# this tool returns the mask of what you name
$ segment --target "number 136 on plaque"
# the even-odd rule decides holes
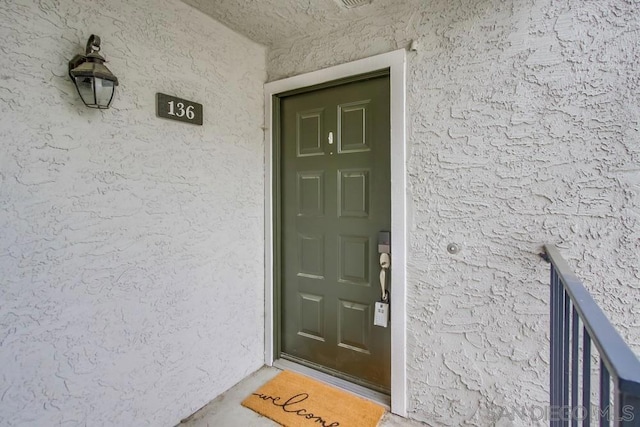
[[[203,109],[202,104],[160,93],[156,93],[156,102],[157,116],[163,118],[185,122],[199,125],[203,125]]]

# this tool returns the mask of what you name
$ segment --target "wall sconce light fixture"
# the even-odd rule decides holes
[[[69,74],[75,85],[85,105],[91,108],[105,109],[109,107],[112,101],[118,81],[117,77],[104,65],[105,59],[98,53],[100,49],[100,38],[95,35],[91,35],[87,42],[85,55],[75,55],[69,63]]]

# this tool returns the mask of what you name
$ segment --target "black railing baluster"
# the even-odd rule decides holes
[[[553,427],[558,427],[562,426],[559,414],[563,393],[562,359],[563,351],[563,327],[562,323],[563,317],[562,312],[562,308],[564,304],[564,294],[557,271],[555,271],[553,286],[554,290],[554,316],[555,320],[554,331],[554,343],[553,347],[555,364],[556,366],[554,376],[554,399],[551,406],[551,423]]]
[[[551,409],[557,406],[556,396],[557,394],[557,379],[559,376],[557,371],[558,367],[558,362],[556,357],[557,351],[557,308],[557,277],[555,268],[551,265],[550,278],[550,399]],[[558,425],[552,418],[551,422],[551,426]]]
[[[564,320],[563,321],[564,325],[563,356],[563,394],[561,415],[563,419],[567,420],[564,425],[568,426],[568,421],[570,414],[565,413],[569,407],[569,382],[570,374],[569,369],[570,363],[570,349],[569,345],[570,341],[570,299],[566,291],[563,291],[564,302],[563,313]]]
[[[558,275],[556,275],[556,294],[557,298],[556,303],[556,328],[556,354],[557,368],[556,391],[555,417],[558,426],[562,426],[561,420],[559,419],[560,411],[560,406],[562,405],[563,393],[563,377],[562,373],[563,359],[563,334],[564,330],[563,325],[563,315],[562,310],[564,303],[564,293]]]
[[[571,423],[572,427],[578,427],[578,401],[579,373],[578,369],[579,359],[579,318],[575,307],[572,307],[572,333],[571,344],[572,348],[571,353],[572,353],[571,378],[571,411],[572,421]]]
[[[610,377],[609,372],[606,367],[603,360],[601,358],[600,363],[600,385],[599,389],[600,395],[600,405],[599,403],[600,411],[599,415],[600,421],[600,427],[610,427],[610,415],[611,411],[610,404]]]
[[[612,421],[615,427],[640,427],[640,361],[614,328],[581,282],[573,273],[555,247],[547,244],[543,258],[551,263],[550,280],[550,402],[550,426],[570,425],[576,427],[581,419],[583,427],[590,427],[592,418],[599,420],[599,426],[609,426]],[[591,405],[591,366],[592,342],[599,356],[600,380],[599,405]],[[582,365],[580,370],[580,329],[582,329]],[[613,407],[611,405],[611,381],[615,387]],[[579,406],[580,392],[582,396]]]
[[[591,409],[591,342],[590,337],[586,328],[583,328],[583,394],[582,399],[583,411],[586,411],[583,423],[583,427],[590,427]]]

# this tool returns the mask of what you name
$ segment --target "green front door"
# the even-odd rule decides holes
[[[281,306],[280,357],[316,368],[378,390],[388,392],[390,388],[390,329],[374,325],[374,305],[381,297],[378,232],[390,230],[391,220],[390,197],[390,146],[389,79],[386,75],[281,98]]]

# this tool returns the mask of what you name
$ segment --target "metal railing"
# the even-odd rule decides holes
[[[603,312],[554,246],[546,244],[543,256],[551,265],[550,298],[551,327],[550,332],[550,426],[609,426],[640,427],[640,361],[613,327]],[[599,377],[599,389],[592,389],[591,377]],[[596,397],[599,402],[592,405],[592,397]],[[592,355],[592,344],[598,353]]]

